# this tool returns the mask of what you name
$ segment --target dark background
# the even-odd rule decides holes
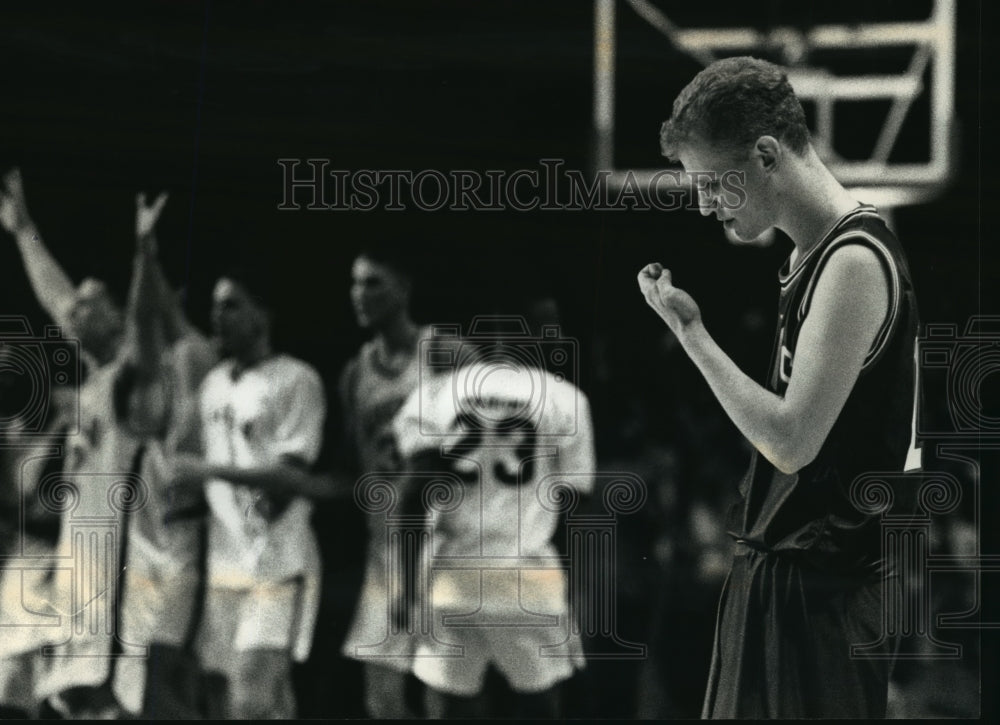
[[[775,273],[791,247],[782,240],[766,249],[732,247],[714,222],[691,212],[422,212],[278,211],[283,191],[279,158],[325,158],[337,169],[538,169],[539,158],[563,158],[569,168],[587,169],[591,152],[593,8],[591,2],[472,1],[259,2],[148,2],[116,6],[39,2],[4,5],[0,37],[0,166],[21,166],[30,208],[46,242],[76,281],[88,274],[106,279],[122,299],[129,281],[135,192],[171,191],[160,229],[162,256],[170,280],[188,289],[189,314],[205,328],[211,285],[221,269],[237,261],[274,271],[278,345],[318,366],[331,392],[340,367],[362,342],[347,301],[350,261],[358,244],[371,237],[394,237],[419,251],[422,277],[415,304],[420,322],[466,322],[472,315],[503,310],[525,288],[547,288],[560,299],[565,333],[580,340],[580,382],[593,399],[601,460],[626,458],[630,449],[621,432],[631,413],[624,401],[645,400],[646,431],[674,431],[685,453],[700,445],[657,410],[668,405],[692,406],[723,448],[695,451],[688,458],[723,456],[737,472],[746,458],[737,436],[689,364],[667,361],[663,328],[638,294],[634,275],[647,261],[662,260],[701,304],[708,328],[743,367],[758,377],[765,372],[776,293]],[[990,214],[979,211],[995,148],[995,122],[988,116],[996,85],[989,81],[990,31],[977,2],[958,7],[956,99],[959,162],[952,185],[932,204],[895,210],[895,226],[910,256],[924,321],[963,324],[971,314],[995,312],[996,264]],[[659,164],[657,132],[676,94],[699,68],[626,8],[620,6],[617,155],[628,163],[649,167]],[[768,24],[919,16],[923,4],[882,1],[836,3],[835,18],[790,2],[732,3],[741,20],[722,21],[727,4],[692,4],[670,16],[681,24]],[[0,245],[0,310],[45,324],[10,239]],[[927,142],[917,127],[907,126],[899,153],[919,156]]]

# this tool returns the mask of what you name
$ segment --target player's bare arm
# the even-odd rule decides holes
[[[164,192],[151,204],[146,204],[145,196],[140,194],[136,225],[137,238],[143,240],[150,253],[152,283],[160,301],[160,316],[167,344],[172,345],[182,338],[191,336],[208,345],[204,337],[188,319],[184,312],[179,296],[169,284],[159,260],[159,244],[155,226],[168,195]]]
[[[18,169],[13,169],[4,176],[0,196],[0,223],[16,240],[31,286],[39,303],[54,321],[65,329],[69,328],[69,312],[73,302],[75,291],[73,283],[44,244],[36,226],[28,211],[21,175]]]
[[[145,287],[150,298],[155,300],[154,317],[148,321],[160,331],[165,347],[173,347],[173,359],[175,380],[185,394],[195,394],[202,380],[218,359],[208,339],[186,318],[177,295],[168,283],[159,258],[159,248],[156,226],[168,197],[164,191],[152,203],[148,203],[145,194],[137,195],[136,229],[137,253],[142,252],[141,262],[145,276]],[[130,296],[130,307],[134,302],[134,296]]]
[[[165,431],[169,412],[169,395],[160,362],[166,348],[162,328],[157,319],[160,306],[160,299],[152,278],[152,266],[155,262],[155,247],[150,244],[151,234],[166,201],[166,194],[162,194],[152,205],[147,205],[144,193],[136,198],[136,247],[126,317],[127,354],[134,372],[125,424],[134,430],[159,436]]]
[[[158,261],[158,245],[155,228],[168,198],[167,192],[162,192],[152,203],[148,203],[145,193],[137,193],[135,227],[136,249],[132,281],[127,302],[129,323],[135,322],[135,308],[142,303],[148,308],[144,311],[155,313],[156,317],[142,320],[144,324],[155,324],[162,329],[159,318],[160,310],[170,301],[160,284],[160,273]],[[148,302],[155,299],[155,305]],[[144,298],[140,300],[140,292]]]
[[[311,473],[304,464],[290,460],[266,467],[242,467],[209,463],[199,456],[179,453],[172,461],[174,471],[171,487],[199,489],[207,479],[216,478],[224,480],[232,484],[248,486],[279,497],[300,496],[312,499],[324,499],[333,498],[348,484],[336,481],[334,475],[327,473]]]
[[[648,265],[639,274],[639,285],[648,303],[670,327],[736,426],[767,459],[784,473],[794,473],[813,460],[833,426],[862,369],[863,363],[887,314],[889,303],[887,280],[875,252],[858,245],[846,245],[833,253],[817,282],[811,309],[803,324],[794,355],[794,363],[788,387],[783,398],[767,390],[742,372],[717,344],[703,325],[699,309],[689,294],[673,285],[670,273],[658,265]]]
[[[139,193],[136,198],[136,243],[131,284],[129,289],[126,316],[126,333],[134,347],[135,361],[143,372],[152,373],[164,351],[165,343],[162,339],[162,327],[158,324],[157,315],[162,302],[159,290],[155,283],[153,269],[156,264],[156,246],[153,231],[167,199],[167,194],[162,192],[152,205],[147,204],[145,194]]]

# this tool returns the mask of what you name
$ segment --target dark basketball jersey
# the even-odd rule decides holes
[[[861,206],[844,216],[822,241],[805,255],[793,271],[788,260],[780,273],[779,316],[768,387],[779,395],[784,395],[795,363],[794,353],[803,322],[809,313],[815,286],[833,252],[846,245],[860,244],[874,251],[882,264],[889,287],[889,312],[873,343],[856,384],[815,460],[794,474],[783,474],[755,450],[740,489],[744,499],[732,516],[730,533],[754,548],[791,553],[818,568],[845,573],[875,572],[881,556],[878,517],[860,512],[851,502],[850,489],[857,476],[872,472],[900,472],[919,464],[919,452],[913,449],[918,384],[915,357],[918,316],[911,278],[901,245],[872,206]]]

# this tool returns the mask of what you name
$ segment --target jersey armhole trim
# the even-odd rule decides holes
[[[822,254],[810,279],[797,313],[800,323],[808,313],[815,285],[825,266],[834,251],[849,244],[857,244],[875,252],[880,261],[888,283],[889,301],[889,309],[867,353],[862,368],[863,372],[879,359],[894,331],[899,314],[901,294],[901,282],[898,267],[891,253],[884,243],[872,235],[864,231],[852,230],[832,240]]]

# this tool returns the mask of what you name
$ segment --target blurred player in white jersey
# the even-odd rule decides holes
[[[63,474],[77,497],[75,506],[64,509],[57,554],[62,561],[52,580],[52,604],[72,626],[55,628],[47,640],[55,647],[38,682],[36,695],[66,717],[114,717],[123,711],[111,690],[115,671],[123,653],[118,579],[115,575],[92,575],[69,568],[74,561],[93,559],[94,571],[121,572],[123,545],[135,519],[111,504],[113,482],[140,474],[144,445],[164,431],[171,416],[170,404],[196,383],[210,355],[207,343],[183,318],[156,262],[152,233],[166,200],[165,193],[149,205],[143,195],[138,196],[136,216],[137,251],[127,310],[118,309],[105,284],[89,277],[76,288],[43,242],[28,212],[20,174],[16,169],[6,175],[0,198],[0,222],[15,238],[30,282],[41,306],[69,334],[79,339],[87,369],[87,379],[79,390],[80,433],[69,437]],[[86,537],[74,537],[74,525],[90,517],[115,521],[118,533],[110,550],[87,547]],[[178,386],[173,396],[162,394],[168,378]],[[168,345],[172,355],[165,365],[159,356]]]
[[[212,320],[224,360],[207,375],[200,392],[200,421],[205,459],[178,455],[174,460],[176,483],[182,487],[204,487],[209,509],[206,598],[197,647],[205,670],[226,676],[229,692],[215,694],[225,701],[218,708],[228,718],[287,718],[296,716],[291,677],[292,662],[305,660],[310,652],[318,605],[320,566],[318,547],[311,526],[312,499],[329,495],[329,482],[310,473],[321,446],[326,404],[322,382],[317,372],[307,363],[272,349],[269,306],[266,298],[267,278],[234,271],[220,277],[213,292]]]
[[[0,556],[13,558],[11,562],[0,558],[0,719],[37,718],[40,714],[34,684],[41,671],[40,649],[47,643],[46,618],[58,613],[51,605],[50,584],[55,565],[54,551],[59,532],[59,516],[40,503],[39,484],[61,470],[64,432],[74,407],[71,400],[63,401],[59,394],[41,403],[60,408],[43,431],[33,431],[27,419],[33,411],[33,382],[9,347],[0,344],[0,509]],[[30,569],[16,566],[28,559]],[[75,396],[74,389],[62,391]]]
[[[566,376],[544,370],[552,338],[531,339],[495,337],[486,343],[468,339],[452,358],[455,367],[449,374],[426,377],[421,388],[410,397],[394,424],[399,448],[412,470],[448,471],[463,479],[460,503],[428,513],[433,521],[429,601],[417,604],[431,609],[433,636],[421,638],[415,654],[414,672],[428,687],[427,705],[429,717],[559,717],[559,685],[584,664],[582,646],[571,624],[572,609],[567,590],[567,560],[559,555],[554,539],[563,513],[559,513],[557,484],[569,485],[586,494],[591,488],[596,464],[588,399]],[[502,679],[506,692],[484,686],[492,669],[491,681]]]
[[[351,300],[359,326],[374,335],[345,367],[339,380],[348,454],[357,477],[374,472],[388,473],[401,470],[391,423],[405,400],[418,385],[418,342],[430,332],[412,321],[410,310],[412,279],[408,258],[390,243],[371,243],[355,258],[352,268]],[[364,669],[364,706],[369,717],[396,718],[418,714],[406,702],[407,679],[410,671],[413,642],[405,632],[391,632],[386,615],[391,586],[387,579],[385,515],[368,515],[368,540],[362,588],[350,629],[341,649],[343,656],[361,661]]]
[[[177,655],[189,652],[198,623],[204,539],[204,502],[201,494],[179,502],[167,496],[171,473],[167,460],[179,451],[198,451],[197,399],[199,384],[218,359],[209,342],[185,318],[176,295],[166,283],[157,259],[157,241],[153,229],[140,221],[137,230],[138,247],[134,268],[138,296],[132,302],[143,342],[145,369],[133,375],[143,413],[139,429],[133,420],[124,422],[127,429],[143,438],[143,451],[137,472],[149,495],[130,513],[127,542],[123,558],[119,630],[124,643],[147,648],[145,656],[118,658],[111,687],[117,700],[131,716],[198,718],[203,687],[199,682],[199,671]],[[138,217],[148,213],[140,196]],[[156,203],[162,206],[165,195]]]

